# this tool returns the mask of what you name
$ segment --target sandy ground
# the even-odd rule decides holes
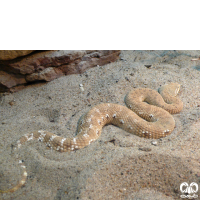
[[[179,97],[184,102],[184,107],[180,114],[173,115],[176,122],[175,129],[170,136],[156,140],[144,139],[126,132],[119,128],[111,125],[104,127],[100,138],[85,148],[71,153],[60,153],[47,149],[45,144],[35,141],[31,141],[25,144],[17,154],[24,162],[27,167],[28,177],[25,186],[13,193],[0,194],[0,199],[28,200],[41,199],[55,200],[66,199],[79,199],[83,200],[92,199],[96,200],[119,199],[127,200],[134,199],[141,200],[148,199],[181,199],[180,185],[183,181],[189,183],[194,182],[200,185],[200,110],[200,65],[200,61],[191,61],[191,58],[200,56],[200,51],[121,51],[120,60],[110,64],[93,68],[80,75],[72,75],[60,78],[48,83],[29,86],[19,92],[0,97],[0,189],[4,190],[13,186],[20,180],[22,171],[11,153],[12,144],[25,134],[35,130],[43,129],[65,137],[75,137],[78,119],[93,106],[103,102],[115,103],[124,105],[124,97],[132,88],[143,87],[157,90],[160,86],[170,82],[179,82],[181,86]],[[78,85],[83,84],[84,92]],[[196,195],[200,195],[200,188]],[[147,69],[146,65],[152,65]]]

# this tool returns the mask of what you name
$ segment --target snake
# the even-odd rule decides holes
[[[157,91],[147,88],[136,88],[130,91],[125,97],[125,103],[127,107],[121,105],[110,103],[102,103],[93,107],[79,119],[77,129],[77,135],[73,138],[65,138],[44,130],[40,130],[29,133],[21,137],[15,144],[15,150],[20,149],[21,145],[31,140],[35,139],[46,144],[46,146],[60,152],[69,152],[84,148],[89,145],[100,137],[102,129],[105,125],[112,124],[128,132],[144,138],[153,139],[158,139],[170,135],[175,127],[175,121],[171,114],[179,113],[183,107],[183,103],[177,96],[180,89],[180,83],[170,83],[160,87]],[[4,191],[0,190],[0,193],[14,192],[26,183],[27,173],[25,163],[18,159],[18,161],[23,170],[22,178],[16,186]]]

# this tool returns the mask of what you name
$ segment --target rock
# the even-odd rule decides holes
[[[151,144],[155,146],[159,145],[158,144],[158,142],[156,141],[152,141]]]
[[[43,81],[50,81],[54,79],[64,75],[61,70],[60,70],[56,68],[51,67],[47,68],[42,71],[37,73],[33,73],[29,75],[26,76],[26,81],[31,82],[36,81],[34,80]]]
[[[3,92],[8,91],[12,91],[11,88],[17,86],[21,85],[25,85],[26,83],[43,81],[51,81],[56,78],[66,75],[73,74],[79,74],[92,67],[99,65],[104,65],[108,63],[116,61],[119,57],[120,51],[118,50],[96,50],[80,51],[63,50],[59,51],[36,51],[30,55],[29,55],[11,60],[0,61],[0,69],[3,71],[0,71],[0,91]]]
[[[8,89],[12,88],[14,86],[19,85],[27,83],[26,82],[25,78],[21,75],[19,74],[15,74],[17,75],[7,73],[3,71],[0,71],[0,92],[3,92],[7,90]]]
[[[15,59],[15,58],[23,56],[29,54],[33,52],[33,50],[0,50],[0,60],[8,60]]]

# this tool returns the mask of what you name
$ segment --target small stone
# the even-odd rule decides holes
[[[127,77],[125,77],[126,80],[130,82],[129,78]]]
[[[157,146],[158,142],[157,144],[157,141],[152,141],[151,144],[155,146]]]
[[[148,152],[151,151],[151,148],[145,147],[140,147],[139,150]]]
[[[121,193],[127,190],[125,189],[127,188],[125,188],[119,189],[119,193],[120,191]]]
[[[153,65],[143,65],[147,68],[149,68]]]
[[[12,107],[15,103],[15,100],[11,101],[9,103]]]
[[[79,84],[79,86],[82,92],[83,90],[84,92],[83,84]]]

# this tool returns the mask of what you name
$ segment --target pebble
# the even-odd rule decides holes
[[[79,86],[82,92],[83,90],[84,92],[83,84],[79,84]]]
[[[9,103],[12,107],[15,103],[15,100],[11,101]]]
[[[152,141],[151,144],[155,146],[157,146],[158,142],[157,144],[157,141]]]
[[[130,82],[129,78],[127,77],[125,77],[126,80]]]
[[[145,147],[140,147],[139,150],[148,152],[151,151],[151,148]]]
[[[147,68],[149,68],[153,65],[147,64],[149,65],[143,65]]]

